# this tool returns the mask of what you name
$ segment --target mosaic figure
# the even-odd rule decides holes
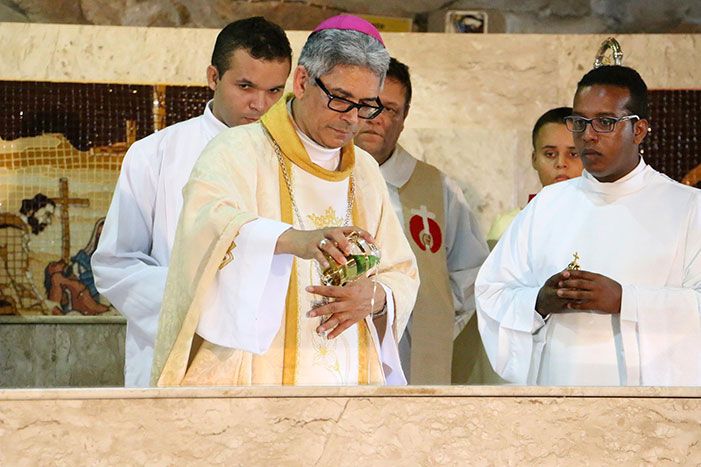
[[[38,193],[32,199],[22,199],[19,215],[11,213],[0,213],[0,314],[19,314],[18,309],[40,310],[44,315],[49,312],[43,298],[35,286],[29,267],[30,247],[29,249],[30,233],[37,236],[51,224],[55,210],[55,203],[44,194]]]
[[[57,261],[48,264],[45,270],[44,283],[48,299],[60,304],[52,309],[52,314],[56,315],[65,314],[71,311],[76,311],[84,315],[93,315],[102,314],[110,310],[110,307],[99,303],[99,295],[95,286],[90,260],[99,240],[104,222],[104,217],[96,222],[89,240],[85,247],[79,250],[67,263],[63,258]]]
[[[102,231],[105,220],[104,216],[96,222],[89,240],[85,247],[77,252],[71,259],[71,266],[77,269],[77,274],[78,278],[88,289],[91,295],[95,300],[99,300],[99,293],[96,287],[91,265],[90,261],[93,254],[97,247]]]

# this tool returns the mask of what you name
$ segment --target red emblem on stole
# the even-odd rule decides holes
[[[409,221],[409,229],[411,237],[422,250],[428,250],[435,254],[442,245],[442,234],[440,226],[435,220],[435,214],[427,210],[426,206],[422,205],[418,210],[412,209],[411,212],[412,215]]]

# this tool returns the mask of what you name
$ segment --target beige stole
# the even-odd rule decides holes
[[[416,303],[412,313],[411,325],[410,384],[450,384],[455,314],[452,293],[450,287],[445,246],[445,233],[444,204],[441,175],[437,168],[417,160],[415,169],[409,181],[399,189],[399,193],[403,212],[405,232],[417,260],[421,282]]]

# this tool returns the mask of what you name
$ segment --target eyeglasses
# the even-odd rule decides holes
[[[591,125],[593,130],[598,133],[608,133],[613,132],[617,123],[624,121],[632,120],[635,121],[640,120],[640,117],[636,115],[626,115],[628,116],[616,117],[598,117],[591,119],[578,116],[569,116],[564,118],[567,129],[571,132],[576,133],[583,133],[586,129],[587,124]]]
[[[375,118],[383,111],[384,107],[378,97],[376,100],[379,105],[375,106],[366,104],[357,103],[341,97],[333,95],[325,86],[319,78],[315,78],[316,83],[329,99],[327,107],[335,112],[346,113],[355,108],[358,108],[358,117],[364,119],[370,120]]]

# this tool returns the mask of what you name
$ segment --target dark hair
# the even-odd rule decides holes
[[[55,202],[42,193],[37,193],[33,198],[29,199],[23,199],[21,202],[20,213],[26,216],[30,216],[31,215],[40,209],[48,205],[56,206]]]
[[[211,64],[216,67],[221,77],[229,68],[231,55],[238,49],[245,49],[254,59],[265,60],[273,60],[277,61],[286,59],[291,61],[292,53],[289,41],[283,29],[279,26],[262,17],[258,16],[235,21],[229,24],[221,30],[217,37],[212,56]]]
[[[390,60],[389,67],[385,78],[390,78],[399,82],[405,88],[405,108],[410,105],[412,97],[412,88],[410,74],[408,66],[400,62],[396,59],[392,57]]]
[[[572,115],[572,107],[557,107],[549,110],[539,117],[534,126],[532,132],[532,140],[533,148],[536,149],[536,139],[541,128],[548,123],[556,123],[565,125],[564,118]]]
[[[597,85],[608,85],[626,88],[629,91],[630,97],[625,107],[632,113],[637,115],[642,119],[649,119],[648,104],[647,87],[644,81],[637,71],[628,67],[617,65],[608,65],[593,69],[584,75],[577,85],[577,92],[583,87]]]

